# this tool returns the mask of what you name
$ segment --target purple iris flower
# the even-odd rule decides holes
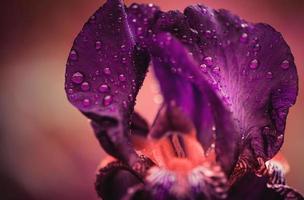
[[[136,4],[126,7],[121,0],[108,0],[88,21],[75,39],[67,63],[65,87],[69,101],[91,120],[92,127],[103,149],[113,157],[113,161],[104,163],[97,176],[96,189],[102,199],[143,199],[147,200],[182,199],[304,199],[298,192],[286,185],[284,175],[289,168],[283,160],[275,157],[283,143],[285,125],[289,107],[295,103],[298,89],[298,79],[294,59],[288,46],[280,34],[269,25],[260,23],[252,24],[225,10],[215,10],[202,5],[189,6],[183,12],[175,11],[164,12],[152,4]],[[139,114],[134,112],[135,100],[147,72],[150,63],[152,67],[165,99],[151,127]]]

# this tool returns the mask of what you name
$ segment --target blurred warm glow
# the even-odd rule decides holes
[[[0,197],[11,200],[20,199],[58,200],[65,199],[81,200],[86,199],[97,199],[94,189],[95,173],[99,162],[105,155],[94,136],[86,118],[68,103],[64,91],[64,81],[65,63],[74,38],[89,17],[104,1],[64,0],[59,1],[45,0],[13,0],[6,2],[2,2],[0,10],[1,19],[0,82],[1,91],[0,106],[1,115],[0,162]],[[175,9],[182,9],[190,4],[203,3],[211,7],[228,9],[250,21],[269,23],[282,33],[292,49],[297,63],[300,80],[300,89],[297,104],[291,109],[287,124],[286,136],[283,151],[291,167],[291,171],[288,175],[288,183],[304,193],[304,164],[302,152],[304,148],[303,124],[304,120],[304,54],[303,36],[304,32],[304,0],[227,0],[223,1],[217,0],[162,0],[137,0],[137,2],[154,3],[160,5],[164,10]],[[137,110],[141,113],[151,122],[161,100],[157,90],[157,86],[150,73],[137,100]],[[130,4],[130,0],[125,3]]]

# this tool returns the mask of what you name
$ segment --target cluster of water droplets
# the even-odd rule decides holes
[[[111,67],[104,67],[100,66],[93,74],[86,74],[86,72],[78,70],[73,73],[70,78],[71,82],[67,84],[67,92],[71,100],[75,100],[81,98],[82,104],[84,107],[88,107],[94,104],[99,104],[100,96],[103,96],[101,103],[104,107],[111,105],[113,101],[113,94],[119,94],[118,90],[112,91],[110,85],[114,85],[117,87],[119,86],[123,88],[126,88],[125,82],[128,80],[126,74],[122,73],[117,74],[117,80],[112,76],[118,72],[113,73]],[[70,52],[68,66],[71,67],[75,66],[79,60],[79,55],[76,49],[72,49]],[[101,40],[97,40],[94,44],[94,49],[98,52],[103,48]],[[122,44],[120,47],[122,52],[126,52],[131,56],[131,52],[127,52],[126,44]],[[127,62],[127,58],[120,55],[122,67]],[[98,83],[101,77],[103,81],[98,85],[96,85],[97,81]],[[118,59],[119,55],[114,55],[114,59]],[[101,63],[104,59],[100,56],[99,60]],[[132,101],[133,97],[129,95],[128,99]],[[85,95],[85,92],[92,92],[91,94],[86,93],[90,95]],[[95,20],[95,16],[89,20]],[[84,92],[82,93],[76,93],[76,91]],[[85,41],[87,43],[87,36]],[[133,83],[133,89],[135,86]],[[127,102],[123,103],[127,105]],[[83,65],[84,70],[85,70]]]

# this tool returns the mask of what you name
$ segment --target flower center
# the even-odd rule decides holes
[[[185,197],[193,190],[197,190],[199,194],[201,191],[202,193],[206,185],[212,185],[212,193],[223,192],[224,194],[225,189],[222,189],[222,185],[226,182],[226,178],[224,174],[216,163],[215,158],[215,154],[213,149],[206,154],[202,147],[196,138],[195,131],[191,131],[190,133],[168,132],[165,137],[157,140],[149,139],[142,139],[140,149],[138,149],[138,153],[150,158],[156,165],[149,170],[146,179],[146,181],[152,185],[152,187],[156,187],[163,185],[169,193],[172,193],[180,197]],[[217,188],[218,191],[213,191]]]
[[[139,152],[150,158],[158,167],[177,172],[181,173],[189,171],[197,166],[212,162],[215,162],[215,157],[213,152],[210,152],[206,157],[204,150],[196,139],[194,132],[185,134],[174,132],[169,132],[166,137],[156,140],[148,139],[144,149]]]

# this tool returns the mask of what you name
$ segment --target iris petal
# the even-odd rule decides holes
[[[66,91],[70,102],[89,118],[92,119],[92,124],[95,131],[96,135],[104,149],[110,154],[122,160],[129,162],[136,160],[137,156],[134,150],[128,140],[129,125],[135,102],[135,98],[142,83],[148,66],[149,60],[147,53],[136,45],[132,32],[129,25],[125,8],[121,0],[108,1],[99,9],[95,13],[89,20],[75,39],[67,64],[66,73]]]
[[[129,189],[134,186],[138,186],[142,185],[142,180],[138,177],[136,175],[130,168],[122,163],[116,161],[109,164],[105,167],[99,170],[95,186],[96,186],[96,190],[101,198],[105,200],[120,200],[127,194]]]
[[[204,131],[202,128],[202,122],[207,121],[214,121],[214,125],[219,127],[220,134],[215,137],[216,148],[218,159],[221,163],[224,169],[228,174],[236,159],[236,133],[234,130],[233,121],[231,121],[231,114],[224,106],[222,102],[215,93],[215,89],[206,80],[205,76],[199,70],[198,63],[189,55],[188,51],[179,41],[169,34],[162,33],[156,36],[151,44],[150,51],[152,55],[152,59],[156,77],[158,78],[165,101],[170,105],[172,101],[192,120],[198,132],[198,135],[204,135]],[[210,115],[206,115],[206,110],[210,111]],[[225,123],[225,126],[220,125]]]
[[[225,10],[214,10],[199,5],[186,8],[184,13],[187,17],[191,27],[198,32],[199,40],[198,46],[204,54],[205,59],[199,62],[210,66],[210,74],[222,89],[217,93],[227,99],[227,106],[233,113],[238,134],[244,139],[240,144],[245,144],[247,149],[253,149],[253,156],[269,159],[275,155],[282,145],[286,119],[289,107],[294,104],[297,94],[297,74],[292,55],[288,46],[280,34],[267,24],[253,24],[245,21]]]

